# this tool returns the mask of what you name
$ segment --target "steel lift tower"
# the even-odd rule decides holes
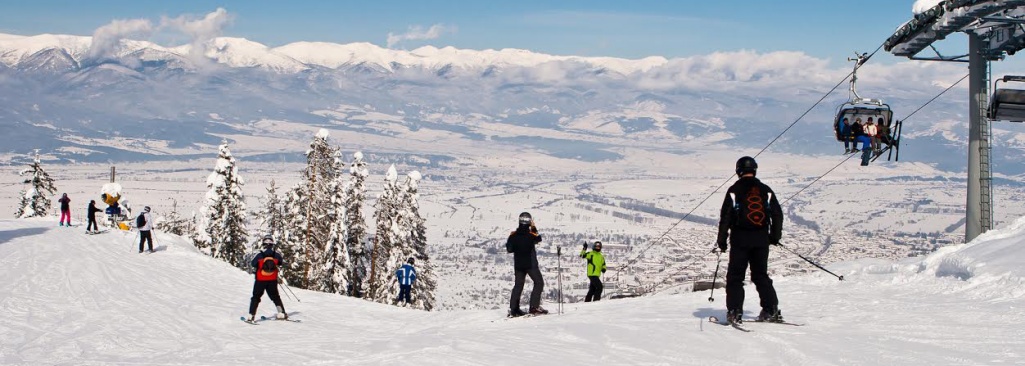
[[[987,109],[989,78],[989,62],[1001,60],[1025,47],[1025,0],[945,0],[905,23],[884,43],[884,49],[892,54],[914,60],[967,62],[969,70],[969,122],[968,167],[965,242],[969,242],[982,233],[993,228],[992,211],[991,138],[990,121],[987,117]],[[954,33],[965,33],[968,38],[968,53],[957,56],[944,56],[932,45]],[[923,57],[917,56],[928,47],[934,55]]]

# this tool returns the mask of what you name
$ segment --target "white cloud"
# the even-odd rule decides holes
[[[201,18],[191,15],[184,15],[174,18],[163,17],[161,21],[161,27],[171,29],[186,34],[191,38],[190,43],[191,47],[189,57],[195,62],[207,62],[205,57],[208,42],[222,34],[224,28],[233,21],[234,15],[229,13],[223,8],[217,8],[217,9]]]
[[[89,60],[100,60],[107,57],[114,58],[114,52],[120,44],[120,40],[130,37],[147,37],[153,32],[153,25],[148,19],[135,19],[121,20],[119,19],[98,28],[94,31],[91,44],[88,53]]]
[[[408,40],[420,40],[437,39],[444,33],[452,33],[456,32],[457,28],[453,26],[448,26],[441,24],[435,24],[425,30],[419,25],[410,26],[407,32],[402,34],[396,34],[389,32],[387,38],[387,47],[389,48],[398,43]]]

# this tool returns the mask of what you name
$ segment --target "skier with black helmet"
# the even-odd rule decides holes
[[[755,178],[758,166],[753,158],[746,156],[739,159],[736,164],[736,173],[739,178],[728,190],[722,206],[718,232],[717,244],[722,253],[727,250],[727,237],[731,245],[726,280],[727,321],[734,323],[742,323],[744,296],[744,277],[749,264],[751,268],[751,282],[754,283],[760,299],[761,311],[758,316],[758,321],[783,322],[777,296],[767,272],[769,244],[778,245],[780,241],[783,219],[783,213],[772,189]]]
[[[506,245],[507,252],[514,254],[515,283],[511,294],[509,315],[513,317],[521,316],[526,314],[520,308],[520,299],[526,276],[529,276],[534,285],[530,297],[528,310],[530,314],[545,314],[549,312],[540,306],[541,295],[544,287],[544,282],[539,268],[535,246],[543,240],[535,226],[531,216],[528,212],[522,212],[518,218],[518,228],[509,235]]]
[[[256,255],[250,264],[256,269],[255,274],[255,279],[252,296],[249,308],[250,317],[248,322],[255,322],[256,310],[265,291],[275,305],[278,312],[276,317],[283,320],[288,319],[288,317],[279,294],[277,285],[279,268],[284,265],[282,255],[274,250],[275,241],[270,234],[263,236],[262,243],[264,250]]]
[[[96,219],[96,213],[103,211],[95,206],[95,200],[90,200],[87,209],[87,228],[86,232],[89,233],[95,232],[99,232],[98,225]]]
[[[398,297],[395,302],[404,302],[408,304],[412,303],[411,296],[411,288],[416,279],[416,271],[414,267],[415,259],[416,258],[410,257],[405,264],[404,264],[396,271],[396,275],[400,288]]]
[[[585,302],[600,301],[603,288],[603,284],[601,280],[601,275],[606,272],[606,266],[604,258],[601,252],[603,244],[599,241],[595,241],[590,252],[587,251],[587,243],[585,242],[579,256],[587,261],[587,276],[589,280],[589,288],[585,298]]]
[[[148,243],[148,252],[153,253],[153,241],[151,233],[153,226],[153,221],[150,213],[152,209],[148,206],[145,206],[142,213],[136,218],[136,225],[140,232],[139,253],[143,253],[144,243]]]

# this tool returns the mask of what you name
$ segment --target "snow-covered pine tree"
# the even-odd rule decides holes
[[[277,238],[278,242],[277,248],[281,253],[285,262],[281,275],[286,282],[292,286],[304,288],[307,283],[305,274],[304,261],[305,256],[304,245],[306,241],[306,213],[309,206],[307,192],[302,184],[297,184],[286,193],[282,212],[284,225],[282,229],[281,237]]]
[[[346,246],[349,251],[349,258],[350,262],[348,275],[350,286],[349,296],[363,297],[363,290],[364,282],[368,273],[369,257],[365,248],[365,240],[368,230],[363,208],[366,198],[366,178],[369,174],[366,163],[361,152],[355,152],[353,161],[350,166],[350,175],[349,180],[345,187],[345,225],[349,231],[346,237]]]
[[[24,183],[30,186],[20,193],[21,198],[15,216],[19,218],[38,217],[46,216],[53,205],[49,197],[55,195],[57,192],[54,179],[42,168],[39,154],[37,149],[33,163],[19,173],[20,176],[31,176],[25,179]]]
[[[398,225],[397,221],[401,191],[396,183],[397,173],[393,164],[386,174],[384,187],[375,204],[375,213],[376,229],[372,250],[370,278],[367,282],[367,300],[383,303],[392,303],[397,294],[398,287],[394,272],[400,267],[403,260],[401,247],[403,231]]]
[[[203,223],[200,237],[205,243],[209,243],[209,250],[208,254],[225,261],[236,267],[244,269],[249,266],[243,261],[248,245],[248,233],[246,228],[247,216],[245,198],[242,189],[244,182],[238,173],[236,162],[229,149],[226,140],[219,147],[218,159],[213,172],[208,176],[207,183],[209,190],[206,196],[206,204],[203,208]]]
[[[293,286],[312,290],[321,281],[314,276],[324,273],[318,266],[322,261],[332,233],[332,227],[336,224],[331,220],[332,186],[338,178],[341,165],[337,149],[330,146],[327,140],[329,134],[326,129],[321,129],[314,138],[307,153],[307,164],[302,173],[302,181],[289,193],[288,210],[293,216],[289,228],[288,239],[294,247],[293,257],[285,260],[291,263],[292,271],[301,272],[285,276]]]
[[[418,201],[419,196],[418,191],[419,182],[423,178],[417,170],[409,173],[403,188],[402,207],[400,221],[402,227],[409,232],[406,237],[408,241],[404,247],[412,252],[410,256],[416,259],[415,265],[417,276],[411,291],[412,304],[414,308],[430,311],[435,307],[435,292],[437,285],[433,267],[428,254],[426,232],[426,221],[420,213]]]
[[[350,262],[349,257],[349,251],[346,245],[347,230],[345,216],[345,201],[344,176],[340,174],[343,166],[340,154],[337,150],[332,169],[339,173],[328,187],[330,191],[330,201],[323,221],[330,223],[325,247],[319,264],[313,276],[314,284],[313,290],[331,293],[346,294],[349,289],[349,282],[348,278]]]
[[[257,240],[261,240],[263,235],[271,235],[276,239],[281,239],[285,222],[282,200],[277,191],[277,187],[275,181],[271,180],[263,200],[264,204],[259,214],[260,226],[262,231]]]

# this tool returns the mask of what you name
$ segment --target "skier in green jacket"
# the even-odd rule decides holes
[[[586,241],[579,256],[587,261],[587,275],[590,282],[589,288],[585,298],[585,302],[599,301],[603,290],[603,284],[600,278],[602,274],[606,272],[606,266],[604,258],[601,252],[602,244],[600,241],[596,241],[592,247],[592,251],[588,252]]]

